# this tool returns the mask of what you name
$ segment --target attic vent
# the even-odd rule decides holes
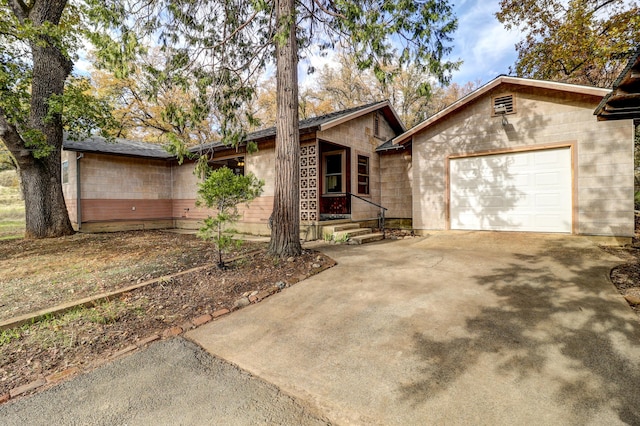
[[[513,95],[507,95],[503,96],[497,97],[493,99],[493,115],[511,114],[515,112],[515,108],[514,104]]]

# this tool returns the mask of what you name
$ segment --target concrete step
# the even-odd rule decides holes
[[[353,237],[372,233],[371,232],[371,228],[355,228],[351,229],[343,230],[333,232],[332,236],[334,241],[342,241]]]
[[[345,224],[340,224],[325,226],[323,226],[323,234],[332,234],[336,232],[355,229],[361,228],[360,227],[358,223],[343,223]]]
[[[333,228],[333,232],[343,231],[348,230],[359,229],[360,225],[357,223],[347,223],[345,224],[334,225]]]
[[[376,241],[379,241],[385,238],[383,233],[369,233],[367,234],[352,237],[349,241],[350,244],[363,244]]]

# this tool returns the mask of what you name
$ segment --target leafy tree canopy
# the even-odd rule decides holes
[[[496,15],[499,21],[505,24],[506,29],[517,28],[523,32],[524,38],[516,44],[518,58],[513,71],[519,76],[603,87],[610,87],[626,62],[628,56],[640,42],[640,9],[636,1],[620,0],[500,0],[501,9]]]

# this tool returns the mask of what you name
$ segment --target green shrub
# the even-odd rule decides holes
[[[198,236],[205,240],[212,240],[218,252],[218,266],[223,269],[224,265],[222,254],[234,247],[234,242],[229,234],[233,232],[228,227],[239,219],[238,204],[248,203],[260,195],[265,182],[257,179],[253,174],[249,173],[245,176],[237,175],[230,169],[226,167],[209,172],[206,179],[199,185],[197,205],[204,205],[209,208],[214,208],[217,214],[213,217],[209,216],[204,222],[204,226],[200,230]]]

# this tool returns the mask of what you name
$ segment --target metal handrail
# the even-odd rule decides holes
[[[346,194],[349,196],[357,198],[363,201],[376,207],[381,209],[381,210],[378,215],[379,228],[381,229],[384,239],[385,223],[385,211],[389,209],[381,205],[375,203],[371,201],[347,191]]]

